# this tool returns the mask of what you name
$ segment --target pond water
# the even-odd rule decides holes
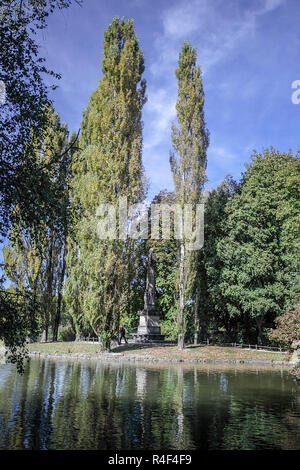
[[[213,450],[220,449],[242,450],[263,449],[300,449],[300,387],[291,377],[286,369],[268,369],[220,367],[208,365],[130,365],[122,363],[101,363],[93,361],[31,360],[22,376],[18,374],[13,364],[0,365],[0,449],[105,449],[114,450],[137,449]]]

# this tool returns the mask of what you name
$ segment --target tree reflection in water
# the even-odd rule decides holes
[[[168,365],[133,365],[79,361],[31,360],[22,376],[18,375],[14,365],[0,365],[0,449],[9,449],[191,449],[299,449],[299,388],[286,371],[273,369],[238,369],[214,366]]]

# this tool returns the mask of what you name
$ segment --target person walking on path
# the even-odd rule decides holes
[[[123,337],[124,339],[126,344],[128,344],[128,342],[125,335],[126,333],[125,325],[126,326],[127,326],[126,322],[124,325],[120,327],[120,345]]]

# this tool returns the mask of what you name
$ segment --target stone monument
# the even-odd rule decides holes
[[[297,365],[298,364],[300,364],[300,340],[296,341],[298,340],[292,342],[291,348],[293,351],[292,357],[291,358],[291,362],[293,362]]]
[[[157,261],[152,248],[150,248],[146,264],[147,270],[146,285],[144,297],[144,309],[139,312],[140,318],[137,334],[134,335],[134,339],[140,342],[157,341],[163,341],[165,335],[162,336],[159,323],[160,319],[160,313],[156,310],[155,303],[155,266]]]

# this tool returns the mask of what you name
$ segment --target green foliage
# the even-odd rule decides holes
[[[102,68],[103,75],[98,87],[92,94],[82,122],[81,150],[74,159],[73,170],[74,175],[72,197],[73,210],[76,215],[72,234],[73,244],[71,248],[72,252],[68,258],[68,283],[67,292],[76,294],[76,299],[70,301],[71,295],[67,295],[67,303],[76,320],[73,321],[80,327],[82,317],[86,318],[96,334],[100,334],[105,349],[109,349],[109,343],[118,331],[120,315],[128,310],[129,301],[131,297],[131,284],[135,275],[135,243],[128,239],[99,239],[97,232],[99,217],[96,212],[101,203],[118,205],[119,197],[127,197],[128,205],[142,201],[145,194],[145,185],[141,158],[142,146],[142,130],[141,111],[145,101],[145,82],[142,78],[144,67],[144,59],[135,34],[132,20],[114,18],[105,34]]]
[[[73,328],[72,325],[68,324],[69,325],[62,326],[59,328],[58,333],[58,341],[63,341],[67,342],[70,341],[74,341],[76,336]]]
[[[12,226],[18,226],[30,233],[36,244],[39,230],[45,226],[49,227],[52,220],[60,221],[59,187],[54,184],[47,169],[47,163],[36,158],[49,124],[49,109],[50,101],[48,97],[49,88],[46,84],[45,76],[59,79],[59,75],[45,67],[44,60],[39,54],[39,46],[35,40],[36,33],[47,26],[47,17],[56,9],[66,8],[71,4],[71,0],[22,0],[2,0],[0,7],[0,80],[4,82],[6,90],[6,101],[0,107],[0,185],[1,189],[0,206],[0,237],[7,237]],[[12,360],[16,359],[20,365],[22,357],[17,351],[23,346],[28,329],[28,321],[25,317],[31,318],[31,312],[37,312],[35,299],[30,291],[21,290],[17,292],[17,296],[10,295],[8,302],[7,292],[3,285],[4,279],[0,280],[0,336],[12,353]],[[10,321],[6,320],[9,311]]]
[[[13,363],[17,364],[18,371],[23,372],[23,361],[26,356],[25,344],[28,337],[36,338],[37,332],[37,323],[36,318],[39,307],[38,303],[33,303],[31,293],[27,291],[20,292],[12,288],[2,291],[0,298],[0,326],[1,338],[3,338],[5,346],[8,350],[8,359]]]
[[[0,7],[0,79],[4,82],[6,89],[6,101],[0,108],[0,151],[1,155],[0,166],[1,184],[0,215],[0,235],[6,235],[12,221],[21,220],[29,229],[42,223],[47,223],[56,212],[55,190],[52,186],[51,181],[43,171],[42,167],[36,159],[37,144],[43,139],[44,132],[48,125],[48,116],[47,109],[50,103],[48,96],[49,87],[45,84],[45,74],[56,79],[61,77],[44,66],[45,59],[39,56],[39,46],[35,40],[37,31],[45,28],[47,17],[56,9],[67,8],[72,0],[37,1],[33,0],[2,0]],[[16,206],[20,207],[18,213],[13,212]]]
[[[209,134],[207,130],[204,115],[204,95],[201,72],[200,66],[196,65],[197,56],[196,51],[189,42],[185,41],[179,56],[178,67],[175,72],[178,82],[178,99],[176,104],[178,127],[173,122],[172,127],[172,138],[173,148],[175,153],[171,154],[170,161],[175,187],[175,191],[176,201],[182,206],[187,203],[194,204],[199,203],[201,195],[202,188],[205,181],[206,157],[206,151],[209,144]],[[176,158],[175,154],[179,155],[179,162]]]
[[[206,160],[206,153],[209,142],[209,136],[204,117],[204,94],[200,67],[196,65],[197,56],[196,51],[186,40],[179,55],[178,66],[175,72],[178,82],[178,98],[176,106],[178,127],[173,123],[172,128],[172,141],[174,152],[170,158],[170,163],[174,181],[176,202],[183,208],[185,204],[192,204],[194,215],[196,206],[200,201],[201,194],[205,180]],[[185,307],[189,292],[197,289],[195,282],[196,274],[199,270],[198,255],[186,256],[186,241],[185,236],[180,246],[179,284],[178,282],[179,296],[178,327],[178,347],[183,349],[185,332],[184,326]],[[196,306],[195,317],[197,318],[198,314]],[[188,287],[186,280],[190,278]],[[179,160],[175,157],[177,153]],[[194,284],[195,289],[191,285]]]
[[[40,144],[40,150],[36,154],[36,160],[42,162],[44,169],[60,197],[57,200],[57,216],[52,218],[50,226],[46,224],[40,225],[39,230],[34,233],[25,229],[21,223],[14,223],[10,235],[10,243],[4,246],[3,251],[5,272],[8,278],[20,292],[26,291],[31,292],[33,302],[39,302],[42,314],[39,320],[40,326],[45,332],[45,340],[48,340],[48,329],[51,321],[54,332],[54,341],[57,337],[57,330],[60,319],[64,270],[65,247],[68,219],[68,207],[69,203],[68,188],[70,177],[70,170],[71,156],[68,150],[68,132],[65,124],[61,124],[59,116],[49,107],[48,125],[43,140]],[[20,208],[16,206],[13,212],[19,212]]]
[[[280,344],[285,347],[291,348],[293,341],[300,341],[300,307],[299,307],[291,311],[288,311],[283,314],[275,319],[275,324],[276,328],[271,330],[269,334],[269,338],[273,341]]]
[[[165,335],[166,335],[166,339],[172,340],[176,340],[178,337],[178,324],[177,317],[178,315],[177,306],[176,304],[171,306],[170,307],[165,315],[165,319],[161,320],[160,324],[161,328],[161,333]]]
[[[100,336],[101,350],[108,352],[110,352],[110,348],[111,342],[115,336],[116,338],[118,333],[116,331],[114,335],[109,331],[101,330],[100,334],[98,335]]]
[[[285,310],[292,307],[299,288],[299,280],[297,264],[299,261],[293,253],[299,242],[299,211],[295,214],[294,210],[298,208],[300,196],[299,191],[300,186],[295,184],[295,180],[300,178],[299,156],[294,157],[290,154],[281,153],[271,148],[260,154],[254,154],[253,161],[248,167],[242,182],[233,197],[229,198],[225,211],[224,235],[217,245],[217,255],[220,261],[221,271],[219,286],[221,294],[226,306],[226,315],[235,322],[242,334],[244,341],[262,341],[263,328],[272,326],[275,318]],[[286,182],[290,180],[290,189],[286,191]]]
[[[200,337],[203,341],[209,338],[213,339],[217,334],[220,340],[225,341],[229,339],[236,324],[232,322],[226,306],[226,300],[223,295],[220,285],[221,284],[222,262],[217,252],[218,243],[227,235],[225,224],[226,218],[225,209],[230,198],[234,196],[237,186],[231,176],[227,175],[222,183],[215,189],[210,192],[205,204],[204,246],[199,254],[199,275],[197,279],[201,295],[201,299],[199,307],[200,325]]]
[[[3,1],[0,6],[0,78],[6,85],[7,101],[0,109],[0,185],[0,234],[10,240],[3,250],[5,272],[14,287],[3,289],[4,278],[0,282],[0,337],[11,350],[12,358],[21,367],[26,337],[42,329],[46,340],[48,331],[53,331],[53,339],[93,334],[100,335],[103,349],[109,350],[111,341],[118,333],[119,325],[126,322],[130,332],[136,328],[139,320],[138,313],[143,307],[145,280],[144,260],[151,246],[157,258],[156,278],[157,306],[162,315],[161,332],[173,340],[177,336],[180,349],[186,340],[197,342],[198,337],[246,342],[264,342],[275,321],[278,328],[269,335],[270,340],[288,344],[298,336],[299,310],[292,310],[299,290],[300,188],[300,157],[270,149],[259,154],[255,152],[239,186],[228,175],[220,186],[211,192],[205,206],[205,234],[203,250],[188,251],[186,236],[181,243],[173,239],[175,225],[171,222],[171,240],[133,240],[128,238],[100,239],[96,231],[100,221],[97,211],[101,204],[119,205],[119,197],[126,197],[128,205],[144,202],[147,187],[142,162],[142,108],[146,101],[143,58],[132,20],[114,18],[105,33],[102,77],[83,115],[79,149],[75,133],[69,140],[68,131],[52,108],[42,74],[59,78],[55,73],[45,68],[35,41],[36,32],[45,27],[47,16],[56,9],[68,7],[71,0],[33,1]],[[204,91],[196,51],[189,42],[184,42],[175,73],[178,81],[177,122],[172,125],[173,152],[170,161],[175,187],[174,194],[163,190],[154,198],[153,203],[197,205],[200,201],[206,177],[206,154],[210,139],[204,116]],[[58,331],[63,314],[67,324]],[[130,226],[130,216],[125,225]]]
[[[298,381],[300,381],[300,363],[296,365],[291,369],[291,371],[290,372],[294,378],[295,379]]]
[[[162,222],[161,217],[159,223],[159,239],[148,239],[145,248],[145,257],[147,254],[147,250],[151,247],[154,251],[157,259],[156,268],[156,298],[158,310],[161,312],[162,320],[166,319],[176,303],[177,298],[176,289],[178,284],[179,266],[178,252],[179,246],[178,240],[174,239],[174,218],[171,213],[170,224],[170,239],[162,239]],[[159,205],[157,204],[170,205],[175,204],[175,198],[174,193],[163,190],[153,198],[152,204]],[[177,323],[176,317],[174,320],[174,311],[172,314],[172,319]],[[151,209],[149,213],[151,221]]]

